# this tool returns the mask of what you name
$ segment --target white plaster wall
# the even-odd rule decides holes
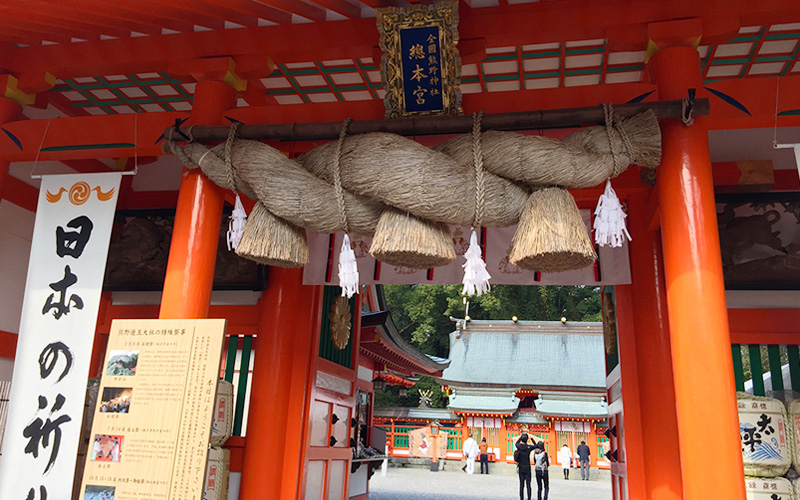
[[[0,381],[10,381],[12,378],[14,361],[10,359],[0,357]]]
[[[35,218],[35,213],[19,207],[3,199],[0,203],[0,330],[18,333],[29,258]]]

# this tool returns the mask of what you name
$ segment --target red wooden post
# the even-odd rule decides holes
[[[657,183],[661,212],[661,228],[673,364],[681,466],[685,500],[702,500],[713,498],[745,500],[744,480],[728,323],[707,131],[702,118],[698,118],[691,127],[676,119],[662,120],[663,156]],[[685,97],[690,88],[701,89],[702,82],[698,50],[688,46],[668,46],[658,51],[651,60],[650,69],[661,99]],[[686,23],[672,22],[650,27],[651,31],[663,34],[665,40],[673,40],[681,35]],[[714,457],[714,467],[708,467],[708,457]]]
[[[180,188],[175,217],[159,318],[207,318],[212,288],[223,203],[222,191],[202,174],[198,168],[184,173]],[[223,113],[235,105],[236,92],[231,86],[220,81],[201,81],[196,84],[192,118],[194,123],[202,125],[218,125],[224,120]]]

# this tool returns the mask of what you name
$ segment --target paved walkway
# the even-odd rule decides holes
[[[516,476],[500,474],[481,475],[477,473],[470,476],[460,470],[432,472],[428,470],[415,468],[389,468],[386,478],[380,475],[380,470],[376,471],[370,481],[370,500],[468,500],[501,499],[514,500],[518,498],[518,480]],[[563,480],[560,468],[554,468],[550,475],[551,479],[549,500],[611,500],[611,485],[608,479],[581,481],[579,471],[573,468],[570,481]],[[532,484],[532,493],[535,500],[537,491],[534,477]],[[578,480],[572,479],[577,472]]]

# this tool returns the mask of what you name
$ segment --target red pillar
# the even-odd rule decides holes
[[[179,192],[159,318],[206,318],[208,311],[212,287],[223,202],[223,191],[202,175],[198,168],[184,173]],[[224,121],[223,113],[235,105],[235,90],[227,84],[219,81],[202,81],[197,83],[193,102],[192,123],[199,125],[220,125]]]
[[[705,500],[711,498],[745,500],[743,470],[729,333],[707,132],[703,118],[697,118],[691,127],[676,119],[662,121],[663,156],[657,183],[661,213],[661,228],[674,377],[684,498],[691,500]],[[651,74],[658,87],[660,100],[685,98],[688,88],[702,89],[699,55],[696,50],[688,46],[661,48],[653,57],[650,64]]]
[[[302,269],[285,269],[272,267],[269,273],[269,288],[263,293],[261,301],[261,318],[256,344],[246,439],[239,497],[243,500],[295,500],[298,493],[304,465],[303,460],[308,417],[308,386],[315,357],[314,346],[319,324],[319,310],[321,306],[321,286],[302,286]]]
[[[629,245],[632,281],[631,285],[625,287],[635,299],[633,311],[635,355],[637,364],[641,426],[644,453],[643,460],[646,488],[646,498],[653,500],[676,500],[683,497],[680,462],[676,460],[664,460],[663,454],[647,452],[651,450],[670,450],[676,454],[678,449],[678,431],[672,363],[670,336],[660,238],[658,232],[648,230],[649,220],[645,215],[648,211],[648,192],[638,192],[628,197],[629,219],[629,228],[633,238]],[[623,385],[626,380],[623,372]]]

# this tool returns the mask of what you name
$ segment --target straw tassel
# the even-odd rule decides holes
[[[246,212],[241,202],[239,194],[237,192],[235,200],[235,205],[229,220],[229,227],[227,233],[227,246],[229,251],[231,250],[236,251],[242,236],[247,218]]]
[[[466,262],[463,264],[464,272],[462,295],[471,296],[475,294],[479,296],[490,291],[490,287],[489,280],[491,277],[486,269],[486,265],[482,257],[481,249],[478,243],[476,231],[473,228],[470,239],[470,245],[465,254]]]
[[[632,239],[626,227],[625,220],[627,216],[609,180],[607,180],[604,193],[600,196],[597,207],[595,210],[595,221],[594,225],[595,237],[595,242],[601,246],[605,246],[620,247],[627,238],[628,242]]]
[[[346,296],[348,299],[358,292],[359,282],[359,274],[357,266],[357,262],[355,254],[352,248],[349,235],[345,233],[343,239],[342,245],[339,256],[338,274],[339,278],[339,285],[342,289],[342,296]]]

